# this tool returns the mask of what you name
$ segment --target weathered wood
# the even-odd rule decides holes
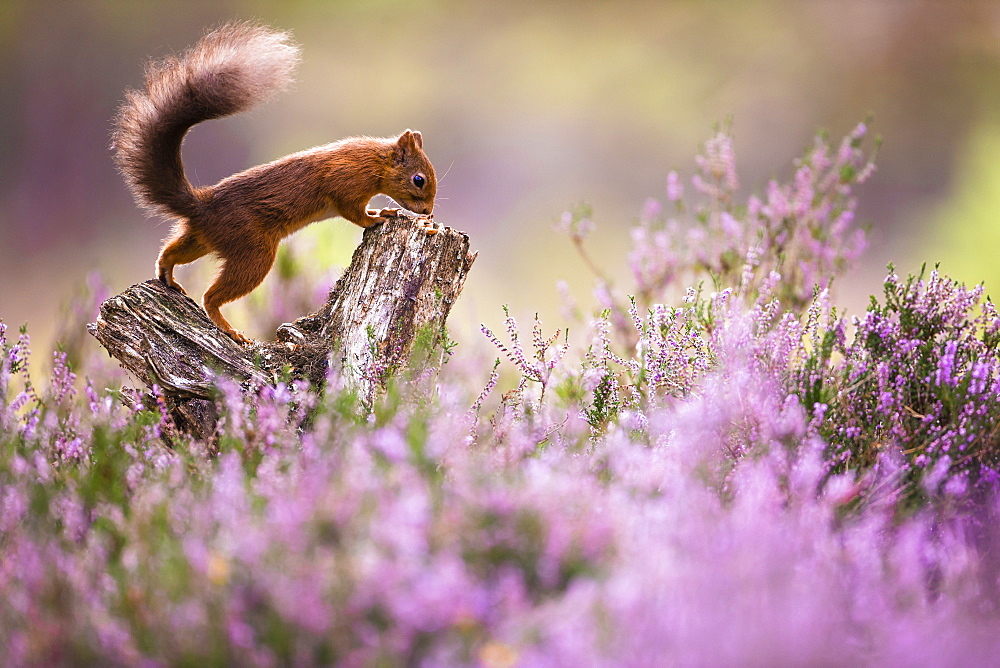
[[[461,291],[468,271],[476,256],[469,253],[468,236],[446,229],[431,236],[420,226],[392,224],[368,229],[347,268],[313,322],[319,325],[316,336],[337,352],[336,358],[344,372],[365,398],[376,390],[371,384],[378,381],[378,369],[399,367],[406,363],[418,335],[422,330],[432,337],[442,334],[447,316]]]
[[[88,325],[88,329],[125,368],[149,385],[157,384],[165,393],[183,398],[212,398],[214,394],[214,379],[219,373],[243,383],[264,384],[270,379],[245,356],[245,349],[215,326],[200,306],[189,297],[166,286],[155,278],[131,287],[119,295],[110,298],[101,304],[98,322]]]
[[[122,365],[148,386],[156,384],[168,399],[177,427],[203,438],[214,432],[216,380],[219,376],[231,377],[248,392],[287,374],[322,384],[331,360],[362,399],[370,403],[384,377],[384,370],[405,366],[421,331],[433,336],[443,334],[446,318],[460,293],[476,255],[470,252],[468,235],[446,227],[428,235],[427,221],[407,212],[398,212],[382,225],[367,229],[348,267],[319,311],[277,328],[276,341],[240,346],[215,326],[195,301],[153,279],[133,286],[101,304],[99,319],[87,328]]]

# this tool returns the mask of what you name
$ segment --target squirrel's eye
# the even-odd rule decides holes
[[[425,184],[425,179],[423,175],[419,174],[415,174],[412,178],[413,184],[418,188],[422,188]]]

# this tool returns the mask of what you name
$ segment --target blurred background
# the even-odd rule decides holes
[[[666,173],[675,168],[685,178],[694,172],[694,156],[717,124],[731,117],[743,196],[760,189],[771,177],[788,178],[792,163],[820,128],[838,138],[871,113],[873,131],[884,138],[876,176],[861,189],[860,219],[873,223],[872,244],[861,266],[839,285],[838,299],[856,313],[879,288],[889,260],[903,273],[937,262],[955,278],[1000,287],[1000,265],[993,259],[1000,242],[1000,2],[891,0],[601,2],[313,1],[200,0],[196,2],[1,0],[0,15],[0,317],[13,329],[27,322],[37,348],[51,344],[61,324],[61,307],[99,270],[113,293],[153,276],[153,262],[170,224],[142,215],[113,168],[108,149],[110,121],[126,87],[140,86],[145,59],[181,51],[220,21],[252,18],[293,32],[305,53],[295,89],[249,114],[199,126],[189,135],[184,154],[190,180],[201,185],[296,150],[356,134],[391,135],[409,127],[424,132],[425,148],[442,176],[436,219],[469,233],[480,256],[449,323],[460,340],[484,322],[497,327],[505,303],[521,318],[539,311],[549,330],[561,325],[556,281],[566,280],[582,305],[590,306],[593,277],[553,225],[563,211],[581,201],[593,206],[597,229],[590,242],[595,258],[612,274],[625,277],[629,233],[647,197],[664,198]],[[326,221],[301,232],[299,257],[326,273],[346,264],[361,234],[345,221]],[[252,317],[261,300],[226,308],[229,319],[255,337],[274,338]],[[214,266],[203,259],[177,274],[199,301]]]

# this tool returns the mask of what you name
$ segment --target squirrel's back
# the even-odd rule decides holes
[[[226,24],[209,33],[183,55],[152,62],[147,66],[145,90],[129,90],[115,120],[112,141],[116,162],[138,204],[168,216],[191,217],[197,215],[198,203],[194,190],[184,174],[180,151],[182,141],[189,128],[200,122],[244,111],[287,87],[299,60],[299,50],[287,33],[250,23]]]

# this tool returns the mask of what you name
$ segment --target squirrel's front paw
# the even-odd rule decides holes
[[[423,217],[416,220],[418,226],[428,235],[432,235],[436,234],[442,230],[441,224],[433,220],[433,217]]]
[[[368,215],[374,217],[394,217],[398,216],[401,210],[398,208],[393,208],[387,207],[378,211],[374,209],[366,209]]]

